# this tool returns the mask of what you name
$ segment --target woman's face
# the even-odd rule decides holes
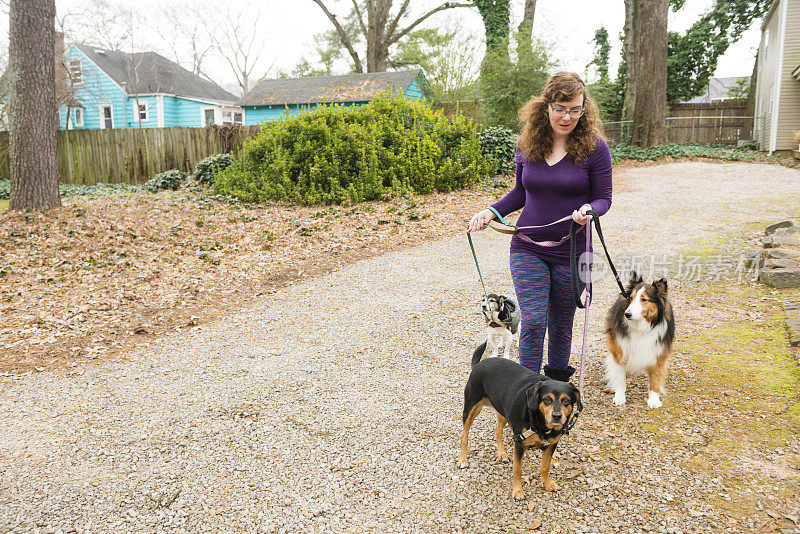
[[[580,115],[577,111],[583,109],[584,94],[581,94],[571,100],[566,102],[561,101],[548,104],[548,113],[551,126],[556,136],[565,137],[573,131],[580,119]],[[570,112],[578,116],[573,117]]]

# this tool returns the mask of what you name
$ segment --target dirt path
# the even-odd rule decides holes
[[[511,469],[493,460],[493,418],[483,413],[472,429],[470,470],[455,468],[463,386],[468,374],[468,357],[483,333],[476,306],[480,291],[463,234],[407,250],[367,259],[332,273],[287,287],[250,309],[191,331],[163,338],[129,360],[1,379],[0,388],[0,532],[520,532],[535,528],[547,532],[733,532],[775,526],[800,513],[799,431],[770,404],[752,396],[744,407],[728,401],[750,394],[733,376],[709,390],[705,336],[744,320],[767,330],[772,312],[762,290],[741,285],[736,299],[703,281],[674,280],[670,289],[680,322],[675,361],[663,410],[646,411],[643,380],[632,382],[627,409],[614,408],[599,381],[603,349],[598,326],[615,293],[610,277],[597,282],[592,312],[586,407],[580,428],[559,447],[551,473],[562,489],[546,494],[538,484],[538,455],[529,454],[524,464],[528,502],[516,503],[510,497]],[[735,248],[750,226],[800,214],[800,171],[768,165],[681,163],[624,170],[625,190],[617,193],[603,225],[614,254],[627,259],[663,254],[708,255],[711,245]],[[475,238],[488,288],[512,294],[507,268],[507,238],[485,231]]]

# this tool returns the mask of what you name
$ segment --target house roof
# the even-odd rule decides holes
[[[711,78],[703,94],[682,103],[710,103],[714,101],[726,100],[731,99],[729,92],[736,84],[743,80],[750,81],[750,76],[743,76],[739,77]]]
[[[124,84],[127,92],[131,94],[162,93],[194,98],[232,103],[238,98],[211,81],[205,79],[183,68],[176,63],[154,52],[129,53],[104,49],[84,44],[73,44],[77,49],[93,62],[114,81],[121,86]]]
[[[255,106],[297,104],[362,102],[371,100],[382,92],[393,88],[404,93],[421,72],[421,68],[396,72],[362,73],[337,76],[318,76],[295,78],[262,80],[236,103],[241,106]]]

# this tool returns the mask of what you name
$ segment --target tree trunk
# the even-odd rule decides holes
[[[517,46],[517,53],[518,57],[522,57],[525,53],[531,51],[532,34],[536,5],[536,0],[525,0],[524,12],[522,20],[518,27]]]
[[[668,0],[636,0],[635,14],[637,19],[635,31],[636,53],[636,89],[634,106],[632,139],[635,144],[646,147],[667,143],[666,120],[666,93],[668,42],[667,32]]]
[[[486,40],[486,58],[490,57],[494,54],[499,54],[508,57],[508,39],[510,19],[510,0],[472,0],[482,17],[484,23]]]
[[[56,136],[58,127],[55,87],[55,0],[12,0],[10,6],[9,56],[10,112],[9,144],[10,160],[10,209],[15,210],[44,207],[60,206]]]
[[[623,111],[623,115],[626,120],[631,120],[633,116],[634,112],[636,89],[636,47],[634,19],[634,4],[635,0],[625,0],[625,13],[624,36],[626,69],[625,76],[625,97]]]
[[[387,22],[389,11],[392,5],[392,0],[367,0],[367,14],[368,18],[367,35],[367,48],[366,52],[367,60],[367,72],[386,72],[386,62],[388,55],[388,48],[385,34],[387,27]]]

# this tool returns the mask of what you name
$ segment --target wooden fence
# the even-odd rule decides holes
[[[258,126],[238,126],[213,126],[206,128],[190,128],[178,127],[143,129],[80,130],[60,131],[57,138],[59,174],[61,183],[92,185],[98,183],[142,183],[160,172],[176,168],[190,173],[197,162],[212,154],[236,152],[241,147],[244,140],[257,134]],[[10,174],[8,151],[8,132],[0,132],[0,177],[8,178]]]
[[[724,144],[736,145],[739,141],[752,140],[754,122],[760,118],[747,115],[745,101],[721,102],[706,104],[678,104],[670,108],[670,115],[667,119],[668,142],[675,143]],[[618,144],[623,136],[630,136],[631,121],[606,122],[604,129],[611,145]]]

